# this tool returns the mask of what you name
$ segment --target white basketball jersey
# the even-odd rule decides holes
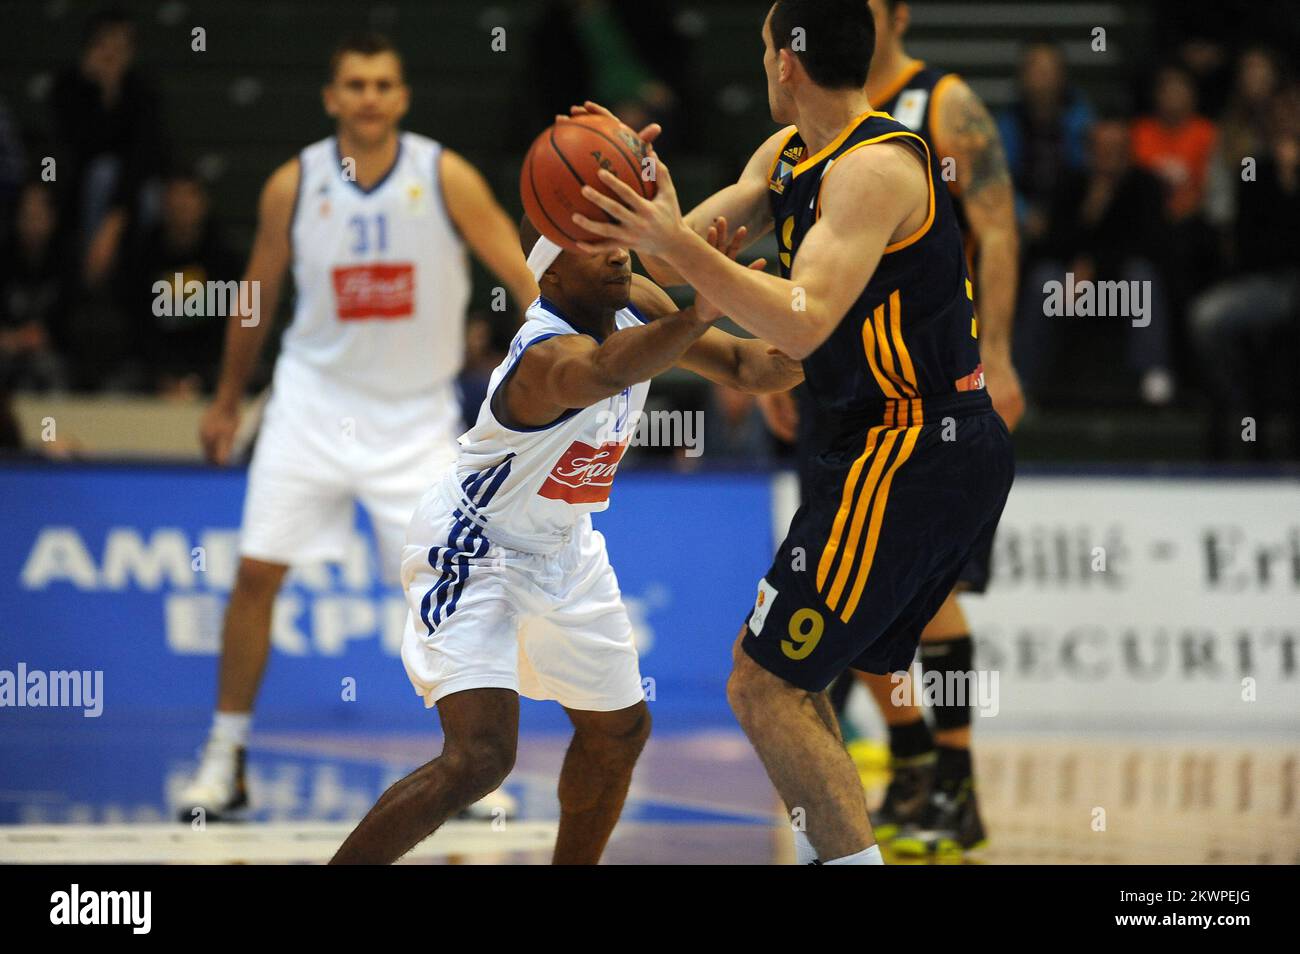
[[[490,542],[511,548],[542,553],[555,549],[574,526],[592,512],[607,509],[614,475],[644,406],[650,382],[640,382],[593,406],[567,411],[556,422],[542,427],[512,428],[500,422],[492,411],[492,398],[527,348],[556,335],[580,333],[564,319],[554,304],[541,297],[531,305],[505,359],[493,373],[475,425],[461,437],[457,466],[445,476],[444,488],[463,516],[483,527]],[[631,305],[615,313],[618,330],[646,323]]]
[[[297,296],[294,317],[283,338],[282,357],[300,361],[387,398],[427,393],[453,379],[462,365],[465,312],[472,284],[464,246],[444,206],[439,170],[442,145],[424,136],[402,132],[394,167],[367,190],[350,177],[335,136],[319,141],[301,151],[299,188],[291,228]]]

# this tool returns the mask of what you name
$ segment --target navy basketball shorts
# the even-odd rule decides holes
[[[805,386],[801,385],[794,390],[798,404],[798,417],[799,425],[796,445],[801,503],[809,499],[815,478],[818,450],[826,446],[834,433],[834,419],[821,412]],[[986,591],[991,575],[993,549],[996,525],[987,528],[973,549],[970,558],[962,567],[957,578],[956,589],[962,593],[982,594]]]
[[[847,668],[882,674],[909,667],[922,632],[980,548],[989,546],[1013,481],[1014,466],[1010,434],[982,391],[947,397],[920,400],[891,402],[884,423],[839,434],[806,466],[807,494],[762,581],[742,635],[742,647],[762,668],[807,691],[821,691]]]

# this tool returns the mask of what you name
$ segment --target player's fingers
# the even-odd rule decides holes
[[[602,169],[599,174],[601,181],[605,183],[626,206],[637,211],[642,205],[648,205],[647,201],[633,189],[608,170]],[[591,187],[584,186],[583,192],[584,196]]]
[[[714,219],[714,224],[717,229],[719,237],[718,249],[726,253],[731,240],[729,226],[725,216],[719,216]]]
[[[742,226],[735,230],[732,241],[728,249],[728,256],[734,259],[742,250],[747,233],[747,226]]]
[[[658,192],[667,192],[675,195],[675,190],[673,184],[670,171],[666,163],[659,159],[656,154],[655,171],[655,179],[657,186]]]
[[[768,261],[764,258],[758,258],[751,262],[747,267],[752,270],[761,271],[765,270]]]
[[[720,251],[725,251],[727,243],[727,228],[725,219],[718,217],[713,220],[708,229],[708,243]]]
[[[625,245],[615,241],[609,241],[593,243],[583,242],[580,241],[576,243],[579,250],[587,254],[602,253],[626,247]]]
[[[617,240],[615,244],[607,245],[606,248],[621,247],[616,243],[626,238],[623,230],[616,224],[596,221],[588,218],[580,213],[573,213],[571,221],[592,233],[610,239]]]
[[[662,132],[662,126],[658,123],[651,123],[643,128],[637,135],[646,143],[653,143]]]
[[[622,219],[628,217],[629,213],[635,214],[636,210],[588,186],[584,186],[580,193],[588,200],[604,211],[617,219]]]
[[[597,102],[590,100],[586,100],[581,107],[573,107],[574,110],[579,110],[582,112],[598,114],[607,116],[614,118],[612,111]]]

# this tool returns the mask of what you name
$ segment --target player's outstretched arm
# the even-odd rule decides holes
[[[802,365],[758,339],[744,339],[710,327],[701,338],[692,344],[677,362],[678,366],[688,369],[711,381],[751,393],[765,393],[788,390],[803,379]],[[661,288],[643,276],[633,275],[630,299],[640,312],[654,321],[676,313],[678,307]],[[730,234],[726,218],[720,217],[704,234],[711,246],[733,259],[746,243],[746,228],[742,227]],[[697,297],[696,307],[703,310],[707,318],[721,313],[705,300]],[[765,259],[758,259],[747,266],[755,270],[764,269]]]
[[[444,147],[441,154],[440,169],[444,199],[451,219],[473,253],[506,287],[520,316],[540,292],[522,252],[517,228],[499,204],[483,176],[464,157]]]
[[[495,399],[504,402],[508,419],[523,426],[541,426],[552,422],[568,409],[587,407],[671,368],[718,316],[703,317],[692,307],[642,326],[617,330],[600,343],[586,335],[558,335],[526,348],[515,369]]]
[[[697,235],[703,236],[721,218],[746,230],[747,238],[742,250],[767,234],[773,228],[768,193],[768,181],[779,151],[795,127],[786,127],[770,137],[754,152],[737,181],[704,200],[683,217],[685,222]],[[682,275],[664,260],[653,255],[637,253],[650,276],[663,286],[688,284]]]
[[[639,248],[663,257],[706,298],[744,328],[800,361],[825,341],[866,286],[894,234],[914,231],[925,222],[929,199],[925,173],[908,147],[888,144],[844,154],[822,182],[822,215],[805,236],[790,280],[747,269],[722,254],[683,223],[667,165],[659,163],[659,188],[655,198],[648,201],[602,170],[601,179],[618,196],[618,202],[586,186],[581,194],[615,218],[616,222],[598,222],[576,213],[573,221],[603,238],[597,243],[579,243],[584,252],[594,252],[612,248]]]
[[[258,288],[259,314],[252,316],[231,315],[227,322],[221,371],[214,399],[200,423],[200,440],[206,459],[219,464],[227,463],[239,422],[239,406],[276,312],[285,273],[291,263],[292,251],[290,233],[300,174],[299,161],[296,157],[282,165],[268,178],[259,200],[257,228],[250,257],[243,279]]]
[[[977,274],[974,279],[981,357],[990,397],[1009,428],[1013,428],[1024,411],[1024,397],[1010,357],[1019,252],[1013,189],[997,127],[986,107],[964,81],[952,80],[935,104],[935,141],[939,154],[954,158],[957,184],[978,250]]]

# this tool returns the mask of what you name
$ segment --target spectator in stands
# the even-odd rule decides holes
[[[83,256],[83,280],[89,288],[103,288],[110,278],[129,225],[144,229],[158,198],[152,184],[165,163],[158,98],[153,85],[134,68],[134,27],[126,14],[116,10],[99,13],[87,24],[79,64],[62,72],[55,80],[51,102],[58,180],[64,192],[61,203],[68,223],[79,236],[78,254]]]
[[[998,117],[998,125],[1017,195],[1017,212],[1024,234],[1023,245],[1030,246],[1044,236],[1046,225],[1046,205],[1064,176],[1084,166],[1088,131],[1093,120],[1092,110],[1080,92],[1068,85],[1064,57],[1060,48],[1051,43],[1037,43],[1027,47],[1022,56],[1017,97]]]
[[[164,188],[161,221],[145,234],[121,284],[122,306],[136,332],[137,378],[145,388],[165,397],[189,398],[211,391],[215,383],[226,321],[222,314],[183,315],[156,315],[154,286],[159,281],[167,283],[169,290],[177,281],[222,282],[240,279],[240,261],[230,250],[210,217],[210,202],[203,183],[191,174],[171,176]]]
[[[1279,354],[1296,356],[1300,330],[1300,88],[1290,88],[1274,97],[1271,140],[1250,178],[1238,176],[1234,236],[1235,264],[1230,277],[1196,297],[1190,309],[1192,339],[1200,360],[1201,372],[1217,416],[1225,412],[1232,428],[1239,428],[1242,414],[1259,414],[1255,401],[1267,376],[1257,370]],[[1292,360],[1282,372],[1294,389],[1297,370]]]
[[[1205,217],[1205,200],[1210,164],[1217,140],[1215,124],[1198,114],[1195,86],[1189,73],[1178,65],[1165,66],[1156,73],[1152,89],[1152,112],[1132,122],[1133,157],[1136,163],[1156,176],[1165,186],[1164,217],[1167,223],[1166,242],[1159,261],[1169,279],[1169,302],[1174,314],[1185,315],[1188,301],[1214,279],[1222,263],[1215,236]]]
[[[1216,129],[1211,121],[1197,114],[1195,87],[1186,71],[1176,66],[1167,66],[1158,73],[1155,81],[1153,114],[1135,120],[1132,128],[1133,154],[1136,162],[1160,178],[1165,185],[1167,218],[1176,225],[1197,215],[1202,211],[1210,160],[1216,141]]]
[[[1040,247],[1042,256],[1027,269],[1016,339],[1016,364],[1032,394],[1041,391],[1052,379],[1077,380],[1080,371],[1063,374],[1057,364],[1062,353],[1069,319],[1044,315],[1044,285],[1050,281],[1065,282],[1065,272],[1073,273],[1075,282],[1114,281],[1146,283],[1149,324],[1139,327],[1126,320],[1112,324],[1113,319],[1085,319],[1088,329],[1101,329],[1100,321],[1123,330],[1128,367],[1138,375],[1142,398],[1152,405],[1166,404],[1173,398],[1174,380],[1171,369],[1169,324],[1164,285],[1152,255],[1163,243],[1162,207],[1164,199],[1160,181],[1132,163],[1128,127],[1121,119],[1097,121],[1090,134],[1088,171],[1068,173],[1054,193],[1049,207],[1047,235]]]
[[[68,283],[57,241],[57,212],[52,191],[48,185],[38,182],[27,185],[20,194],[12,240],[0,256],[0,390],[45,392],[63,390],[68,384],[65,362],[56,349],[56,339],[65,325]]]
[[[1240,180],[1243,158],[1260,156],[1267,148],[1271,105],[1280,85],[1280,72],[1276,58],[1267,48],[1251,47],[1238,58],[1236,77],[1228,103],[1220,119],[1218,146],[1212,161],[1207,186],[1206,216],[1209,222],[1216,227],[1228,228],[1235,216],[1236,183]]]

